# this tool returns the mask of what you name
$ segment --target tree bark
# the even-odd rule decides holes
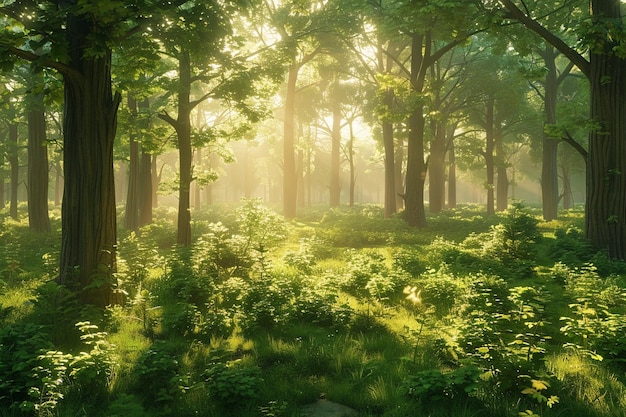
[[[48,190],[49,174],[46,132],[46,124],[43,100],[43,95],[40,94],[36,96],[32,96],[33,102],[32,106],[28,113],[28,199],[29,227],[38,232],[46,232],[50,231],[50,223],[48,211]]]
[[[446,130],[444,121],[440,120],[435,120],[432,124],[433,126],[434,136],[430,146],[430,154],[428,167],[429,183],[429,211],[432,213],[440,213],[443,209],[445,205],[445,166],[446,144]]]
[[[405,205],[405,174],[403,170],[404,166],[405,148],[404,139],[400,138],[395,139],[394,164],[394,173],[395,189],[396,207],[396,211],[404,209]]]
[[[64,89],[65,103],[63,127],[64,133],[64,188],[62,214],[62,238],[59,282],[77,291],[82,302],[103,307],[110,303],[116,281],[113,274],[116,269],[116,222],[113,153],[113,146],[116,128],[116,118],[120,97],[112,95],[111,74],[111,51],[107,50],[96,56],[87,52],[90,35],[97,33],[97,29],[88,18],[69,16],[67,22],[68,50],[70,71],[64,73]]]
[[[448,209],[455,209],[457,205],[456,178],[456,160],[454,142],[450,141],[448,152]]]
[[[544,130],[542,145],[542,164],[541,179],[542,201],[542,212],[544,220],[548,221],[556,219],[558,215],[558,203],[559,199],[558,180],[558,171],[557,160],[559,139],[550,137]],[[551,45],[548,44],[542,54],[547,70],[545,81],[544,103],[545,119],[546,124],[555,124],[557,120],[556,115],[557,91],[558,88],[556,63],[555,60],[558,54]]]
[[[571,60],[589,80],[591,101],[590,109],[591,119],[596,127],[590,132],[586,174],[585,231],[587,237],[596,248],[608,250],[609,257],[626,260],[626,182],[624,178],[624,170],[626,155],[625,124],[626,116],[626,60],[616,55],[615,50],[618,40],[608,35],[591,45],[588,61],[575,50],[527,15],[510,0],[500,0],[513,17],[538,34]],[[623,3],[619,0],[590,0],[590,11],[593,23],[605,28],[604,20],[622,21],[621,8]]]
[[[19,176],[19,162],[18,149],[19,131],[17,123],[11,123],[9,126],[9,135],[8,139],[9,145],[9,158],[8,158],[10,166],[10,189],[11,193],[10,204],[10,216],[14,219],[18,219],[18,198]]]
[[[610,258],[626,259],[626,182],[625,178],[626,152],[626,60],[615,55],[611,50],[615,45],[609,39],[605,39],[604,51],[599,51],[592,47],[590,54],[590,68],[591,118],[596,128],[590,131],[586,181],[587,185],[586,216],[585,232],[592,244],[598,248],[607,248]],[[592,15],[599,19],[610,19],[621,20],[619,0],[591,0]]]
[[[384,206],[384,217],[389,218],[397,212],[396,197],[397,197],[395,159],[395,152],[394,139],[393,124],[385,120],[381,120],[382,132],[382,136],[384,152],[384,173],[385,177]],[[387,88],[384,98],[384,103],[385,107],[391,109],[393,105],[394,97],[393,89]]]
[[[422,228],[426,227],[426,217],[424,205],[424,188],[426,172],[426,164],[424,160],[424,140],[425,120],[422,106],[418,105],[413,111],[408,122],[407,173],[406,171],[405,215],[407,223],[413,227]],[[412,34],[411,72],[411,86],[414,94],[421,94],[423,90],[426,71],[424,44],[428,50],[430,46],[429,38],[424,42],[425,36],[420,34]]]

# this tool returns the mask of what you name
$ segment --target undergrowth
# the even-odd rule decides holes
[[[297,222],[289,223],[254,199],[235,209],[214,207],[195,216],[195,240],[190,248],[172,247],[174,230],[170,211],[160,210],[154,223],[137,233],[120,232],[118,280],[125,302],[101,312],[81,305],[71,291],[53,282],[59,234],[33,236],[21,222],[3,220],[0,245],[7,255],[0,259],[0,415],[7,416],[299,416],[301,406],[322,397],[356,408],[362,416],[589,416],[625,416],[626,295],[622,264],[592,251],[579,233],[572,213],[548,224],[539,221],[535,212],[517,204],[497,216],[484,216],[474,206],[430,216],[428,230],[414,231],[399,218],[383,220],[380,208],[369,205],[353,209],[313,210]]]

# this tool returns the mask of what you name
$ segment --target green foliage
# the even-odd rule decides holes
[[[35,367],[39,366],[39,356],[53,347],[44,331],[44,327],[30,323],[5,326],[0,332],[0,401],[12,404],[14,408],[28,399],[30,388],[39,385],[38,379],[32,372]]]
[[[263,382],[259,368],[242,365],[235,363],[231,364],[215,363],[203,373],[207,384],[210,396],[223,406],[243,406],[257,399],[260,387]]]
[[[349,257],[348,266],[344,283],[344,288],[356,295],[364,296],[377,302],[388,302],[394,294],[399,294],[401,289],[405,287],[411,278],[405,271],[392,269],[387,267],[385,258],[380,253],[373,250],[359,252],[353,251],[349,251],[347,256]]]
[[[595,267],[589,266],[576,270],[570,270],[566,280],[566,293],[571,297],[572,301],[569,305],[571,314],[560,319],[564,323],[560,330],[571,340],[565,345],[588,355],[593,359],[600,360],[606,357],[613,361],[622,362],[626,351],[626,316],[624,312],[626,293],[622,280],[615,278],[604,279],[600,278]]]
[[[81,338],[87,350],[77,354],[65,353],[54,349],[45,332],[43,327],[29,324],[10,326],[4,329],[0,334],[0,399],[10,401],[13,408],[33,412],[39,416],[53,415],[63,399],[68,396],[77,396],[83,400],[96,401],[101,400],[107,391],[109,379],[112,374],[114,365],[113,348],[106,340],[106,333],[97,331],[97,327],[86,322],[76,324],[82,334]]]
[[[428,403],[434,401],[440,401],[450,399],[457,399],[460,397],[466,397],[478,390],[480,377],[482,372],[478,367],[469,365],[458,368],[450,372],[444,373],[437,369],[431,369],[418,372],[406,378],[402,384],[402,389],[409,398],[422,401]]]
[[[150,403],[164,407],[169,407],[172,402],[184,395],[189,388],[189,379],[188,375],[181,375],[179,362],[176,358],[176,352],[164,342],[158,341],[141,356],[134,371],[136,376],[135,385],[135,391]]]

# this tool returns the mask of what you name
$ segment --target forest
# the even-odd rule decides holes
[[[626,205],[626,33],[624,0],[246,0],[62,0],[0,0],[0,393],[0,417],[264,416],[269,417],[373,416],[626,417]]]

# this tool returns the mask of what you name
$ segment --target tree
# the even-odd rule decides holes
[[[78,291],[81,301],[103,307],[111,302],[115,281],[113,273],[116,269],[116,222],[113,159],[113,148],[120,94],[113,94],[111,77],[112,45],[117,45],[142,28],[137,23],[144,20],[149,10],[147,3],[114,1],[106,2],[68,0],[63,2],[26,0],[21,2],[3,1],[0,5],[0,14],[5,27],[0,36],[0,53],[3,69],[11,69],[14,59],[24,59],[55,70],[62,75],[64,84],[64,110],[63,125],[64,183],[59,283]]]
[[[589,2],[589,18],[582,21],[580,27],[582,33],[580,41],[589,48],[589,60],[544,26],[530,14],[530,10],[522,11],[513,0],[500,0],[499,2],[508,12],[510,18],[520,22],[540,36],[571,60],[588,79],[590,83],[590,116],[593,126],[590,131],[586,180],[585,235],[597,249],[607,249],[610,258],[626,259],[626,182],[623,177],[624,158],[626,158],[626,141],[624,137],[623,121],[626,116],[626,38],[623,17],[623,3],[619,0],[593,0]],[[581,5],[577,1],[573,7]]]
[[[48,202],[49,174],[46,123],[43,91],[43,73],[31,74],[34,79],[31,84],[30,100],[27,118],[28,122],[28,185],[27,189],[28,197],[29,225],[31,229],[40,232],[50,231],[50,222],[48,212]]]
[[[470,36],[478,30],[479,22],[473,3],[447,0],[432,1],[428,0],[422,0],[405,3],[380,3],[380,9],[387,27],[410,39],[410,57],[407,64],[400,63],[411,88],[412,96],[408,105],[409,116],[407,122],[407,156],[405,202],[405,218],[410,225],[419,228],[426,228],[426,215],[424,205],[425,182],[428,165],[426,158],[426,140],[425,131],[427,123],[426,114],[430,104],[427,78],[431,67],[451,50],[465,42]]]

